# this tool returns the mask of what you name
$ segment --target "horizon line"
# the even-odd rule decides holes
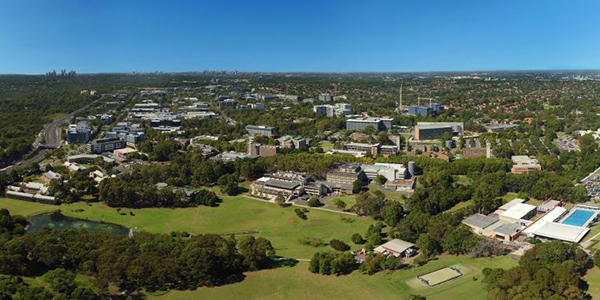
[[[75,71],[77,75],[96,75],[119,74],[191,74],[207,72],[221,72],[256,73],[289,74],[408,74],[431,73],[479,73],[484,72],[488,73],[509,72],[547,72],[558,71],[562,72],[573,71],[600,71],[600,68],[596,69],[597,68],[557,68],[553,69],[496,69],[486,70],[482,69],[478,70],[446,70],[410,71],[263,71],[251,71],[229,70],[216,70],[186,71],[118,71],[96,72],[78,72],[72,69],[68,71]],[[0,73],[0,76],[46,76],[46,73]]]

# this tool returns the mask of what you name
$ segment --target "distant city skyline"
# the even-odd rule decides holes
[[[492,2],[454,1],[341,1],[143,1],[139,0],[119,1],[32,0],[32,1],[1,1],[0,36],[0,74],[43,74],[49,71],[74,70],[78,73],[189,72],[208,70],[237,70],[243,72],[422,72],[532,70],[600,70],[600,1],[512,1]]]

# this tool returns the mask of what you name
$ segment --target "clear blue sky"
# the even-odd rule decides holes
[[[380,71],[521,70],[534,69],[600,69],[600,1],[519,0],[486,1],[434,0],[404,1],[307,1],[293,0],[263,1],[239,0],[192,1],[112,0],[0,0],[0,73],[42,73],[54,69],[73,69],[79,72],[180,71],[195,71],[209,69],[251,71],[317,71],[321,72]]]

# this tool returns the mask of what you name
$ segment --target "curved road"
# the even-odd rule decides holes
[[[8,170],[15,166],[25,166],[34,163],[38,163],[45,159],[48,154],[52,152],[52,149],[57,149],[62,145],[61,132],[60,127],[64,122],[68,122],[74,115],[86,109],[96,102],[99,99],[97,99],[81,108],[68,114],[45,125],[32,145],[32,150],[26,154],[19,160],[15,161],[10,165],[0,171]],[[42,144],[43,139],[45,139],[46,144]]]

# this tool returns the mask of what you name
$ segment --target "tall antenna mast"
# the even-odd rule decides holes
[[[399,94],[399,112],[401,115],[403,110],[402,101],[402,96],[403,86],[401,83],[401,86]]]

